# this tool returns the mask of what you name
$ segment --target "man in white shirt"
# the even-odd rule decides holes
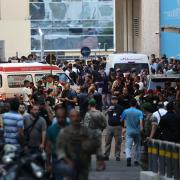
[[[30,99],[32,95],[32,90],[30,88],[30,81],[26,80],[24,82],[24,87],[21,92],[21,93],[23,97],[23,101],[26,106],[30,106]]]
[[[164,102],[159,102],[158,106],[158,110],[157,111],[153,113],[153,118],[154,116],[157,120],[159,125],[159,121],[160,122],[162,116],[163,116],[167,113],[167,109],[166,111],[165,106],[168,104],[166,102],[162,103]]]
[[[139,85],[139,90],[143,90],[144,89],[144,85],[142,81],[141,80],[140,76],[136,76],[135,81],[135,83]]]

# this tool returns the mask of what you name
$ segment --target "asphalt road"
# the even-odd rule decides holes
[[[101,172],[96,172],[95,169],[95,161],[93,161],[93,168],[91,172],[90,171],[90,176],[89,180],[139,180],[140,178],[140,168],[138,167],[126,167],[126,162],[127,161],[123,160],[120,162],[116,162],[115,160],[111,160],[107,162],[107,167],[105,171]]]
[[[111,152],[110,160],[106,162],[106,170],[102,172],[98,172],[94,170],[96,169],[95,157],[92,158],[92,166],[90,174],[89,180],[139,180],[140,178],[140,167],[136,167],[132,165],[132,167],[126,167],[126,161],[124,151],[124,143],[122,144],[121,157],[121,161],[119,162],[116,161],[114,157],[114,143],[113,141]],[[107,132],[104,132],[102,142],[103,142],[102,145],[104,151],[104,145],[105,133]]]

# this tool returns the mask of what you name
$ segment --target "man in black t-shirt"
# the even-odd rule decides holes
[[[169,102],[166,107],[168,112],[163,116],[162,117],[159,124],[160,129],[162,133],[162,138],[163,140],[178,143],[180,143],[180,114],[175,112],[174,102],[173,104],[173,102]]]
[[[120,161],[121,143],[122,142],[121,137],[122,128],[121,125],[120,116],[123,110],[123,108],[119,105],[118,104],[118,98],[116,96],[112,96],[111,104],[112,104],[109,108],[107,114],[108,112],[108,123],[109,125],[107,129],[107,134],[105,140],[105,160],[109,160],[109,158],[111,147],[112,140],[114,137],[115,141],[115,155],[116,161]]]
[[[61,96],[60,100],[62,101],[64,106],[68,112],[75,108],[75,106],[77,102],[77,96],[76,92],[72,89],[71,90],[70,85],[68,82],[64,87],[64,89]]]
[[[123,110],[129,108],[130,106],[130,104],[129,103],[132,98],[132,97],[129,93],[127,88],[123,88],[123,93],[119,98],[119,103],[123,108]]]

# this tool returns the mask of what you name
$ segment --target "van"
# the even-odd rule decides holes
[[[4,64],[0,64],[0,100],[13,97],[15,94],[19,94],[24,86],[24,81],[27,80],[34,83],[35,87],[37,83],[44,76],[49,74],[56,75],[59,77],[59,82],[69,83],[71,84],[71,88],[75,90],[77,89],[77,86],[72,80],[63,70],[56,66],[47,64],[35,63],[2,63]]]
[[[106,69],[106,73],[109,74],[111,68],[118,69],[120,69],[122,73],[130,72],[134,72],[138,74],[142,71],[140,70],[146,70],[150,75],[151,69],[150,64],[148,58],[148,56],[143,54],[125,53],[121,53],[123,54],[112,54],[108,56],[107,60]]]

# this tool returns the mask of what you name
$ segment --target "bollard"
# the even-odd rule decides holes
[[[165,165],[166,167],[165,160],[165,147],[166,147],[164,143],[162,142],[161,141],[159,148],[159,169],[160,175],[164,176],[165,174],[165,169],[166,171]]]
[[[179,167],[180,169],[179,164],[179,148],[174,144],[172,147],[172,166],[174,178],[175,180],[179,180],[180,178],[180,172],[178,171],[180,171]]]
[[[152,141],[149,141],[148,144],[148,170],[151,171],[152,171]]]
[[[171,142],[156,140],[152,140],[148,142],[148,165],[149,171],[151,171],[154,173],[156,173],[168,179],[168,178],[172,178],[175,180],[180,180],[180,144],[176,144]]]
[[[152,158],[152,170],[154,173],[158,173],[158,148],[159,146],[157,141],[153,141],[152,144],[152,152],[151,150]]]
[[[170,178],[172,178],[172,144],[167,144],[166,147],[165,157],[166,159],[166,164],[167,169],[166,172],[167,170],[166,174],[167,172],[167,177]]]

